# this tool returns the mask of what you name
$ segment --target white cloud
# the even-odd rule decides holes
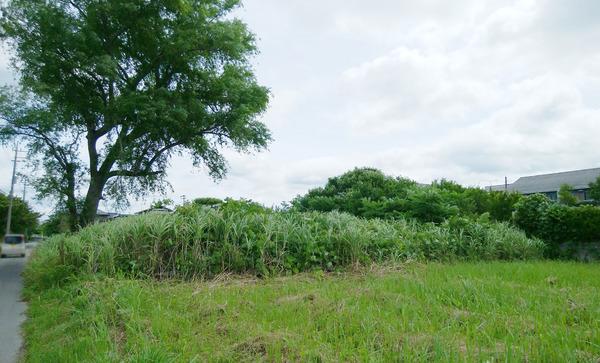
[[[600,128],[600,3],[594,0],[555,1],[551,0],[486,1],[472,0],[442,1],[336,0],[247,0],[239,14],[258,35],[261,54],[256,60],[257,77],[274,93],[271,108],[264,118],[276,138],[269,152],[251,156],[227,153],[232,169],[227,179],[216,185],[201,171],[192,171],[191,163],[184,158],[175,159],[169,171],[175,197],[219,196],[246,197],[270,204],[290,199],[312,187],[323,184],[327,178],[357,166],[376,166],[391,174],[408,176],[423,182],[446,177],[471,185],[501,184],[505,175],[512,179],[528,174],[600,166],[600,152],[596,141]],[[9,157],[5,152],[0,166],[4,172]],[[145,206],[146,202],[135,202],[135,208]]]

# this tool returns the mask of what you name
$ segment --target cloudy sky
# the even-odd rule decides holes
[[[229,152],[230,170],[227,180],[214,184],[203,170],[193,170],[190,160],[174,159],[168,175],[175,191],[169,195],[178,201],[183,194],[189,199],[200,196],[246,197],[268,204],[276,204],[325,183],[327,178],[358,166],[374,166],[389,174],[407,176],[424,183],[444,177],[469,185],[485,186],[502,183],[505,175],[511,181],[523,175],[600,166],[600,0],[487,1],[473,0],[440,1],[358,0],[247,0],[236,15],[248,23],[257,36],[261,53],[254,60],[258,80],[272,90],[272,103],[264,118],[275,139],[268,152],[241,156]],[[10,167],[8,150],[3,150],[0,165],[2,171],[1,190],[8,189]],[[4,60],[0,65],[0,76],[4,82],[13,78]],[[151,196],[145,201],[134,202],[133,209],[144,206],[157,196]]]

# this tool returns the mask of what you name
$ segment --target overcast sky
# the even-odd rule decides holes
[[[254,60],[258,80],[272,91],[272,102],[264,120],[273,133],[274,141],[267,152],[248,156],[229,153],[230,172],[226,180],[215,185],[203,170],[193,170],[191,161],[181,158],[173,161],[168,177],[174,188],[173,198],[206,196],[250,198],[270,205],[288,200],[326,182],[327,178],[358,166],[374,166],[389,174],[406,176],[423,183],[444,177],[469,185],[483,186],[502,183],[505,175],[511,181],[524,175],[600,166],[600,0],[495,1],[465,0],[446,1],[350,0],[246,0],[237,16],[246,21],[257,36],[260,53]],[[10,171],[8,150],[3,150],[0,162],[2,173],[0,189],[7,191]],[[4,83],[13,78],[5,60],[0,65],[0,77]],[[146,201],[134,202],[133,209],[142,207],[158,196],[151,196]]]

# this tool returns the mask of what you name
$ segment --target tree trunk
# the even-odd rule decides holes
[[[69,228],[72,233],[78,229],[79,221],[79,215],[77,209],[76,200],[69,198],[67,199],[66,205],[69,218],[68,223]]]
[[[67,188],[65,192],[67,200],[66,201],[66,207],[68,214],[69,218],[68,223],[70,231],[74,232],[78,229],[79,223],[79,216],[77,208],[77,200],[75,194],[75,187],[76,183],[75,178],[76,167],[72,164],[68,164],[66,168]]]
[[[96,219],[99,203],[102,196],[102,192],[104,188],[105,182],[103,177],[96,175],[92,176],[88,190],[81,213],[80,218],[80,224],[82,228],[88,225],[93,223]]]

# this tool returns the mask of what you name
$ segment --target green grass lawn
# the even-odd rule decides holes
[[[328,275],[316,273],[264,280],[232,278],[197,283],[163,282],[120,279],[97,279],[74,282],[61,289],[51,289],[35,297],[30,297],[28,319],[24,327],[26,342],[25,360],[35,362],[115,361],[148,362],[310,361],[319,362],[356,361],[484,361],[597,362],[600,358],[600,265],[550,262],[514,263],[411,264],[360,272]]]

